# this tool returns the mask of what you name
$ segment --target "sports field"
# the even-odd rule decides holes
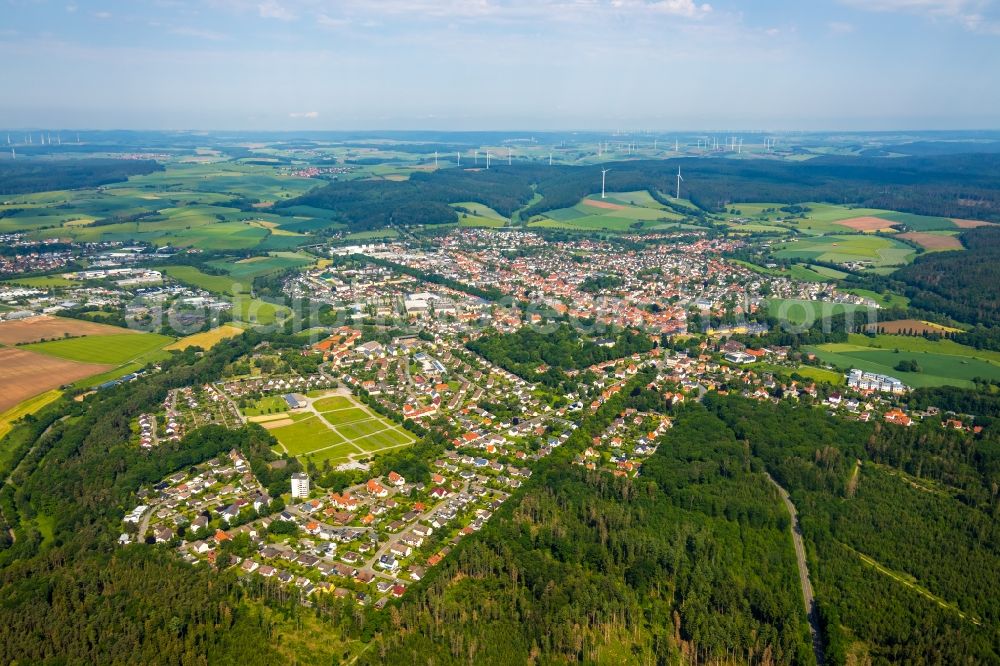
[[[374,412],[351,396],[340,394],[310,400],[309,412],[295,412],[286,419],[269,421],[262,423],[279,442],[282,448],[290,454],[319,463],[325,460],[337,464],[368,457],[381,451],[411,444],[415,441],[413,436],[402,428]]]
[[[996,381],[1000,379],[1000,352],[980,351],[948,340],[930,341],[920,337],[889,335],[868,336],[851,334],[848,343],[832,343],[809,348],[821,360],[844,370],[852,367],[896,377],[912,387],[951,385],[962,387],[972,387],[972,379],[978,377]],[[921,372],[904,372],[894,369],[899,362],[915,360],[920,367]]]

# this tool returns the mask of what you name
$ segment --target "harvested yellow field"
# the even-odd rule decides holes
[[[180,339],[164,348],[167,350],[182,350],[195,346],[207,350],[213,347],[223,340],[240,335],[244,330],[234,325],[226,324],[206,332],[194,334]]]
[[[283,419],[269,421],[262,423],[261,422],[261,426],[269,430],[291,425],[295,422],[291,419],[285,418]]]
[[[8,410],[0,414],[0,438],[3,438],[13,427],[15,421],[28,414],[32,414],[40,410],[47,405],[56,400],[62,395],[62,391],[54,389],[24,401]]]
[[[288,414],[285,412],[275,414],[263,414],[261,415],[248,417],[246,421],[262,424],[277,420],[288,420]]]

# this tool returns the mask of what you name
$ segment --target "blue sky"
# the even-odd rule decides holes
[[[0,127],[226,129],[897,129],[1000,128],[1000,0],[525,0],[0,0]]]

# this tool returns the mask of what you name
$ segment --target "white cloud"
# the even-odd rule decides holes
[[[850,23],[838,21],[828,23],[828,27],[831,33],[838,34],[846,34],[854,32],[855,26]]]
[[[332,17],[324,13],[320,13],[316,18],[317,23],[323,26],[333,28],[338,28],[346,26],[351,23],[348,19]]]
[[[105,11],[101,11],[93,13],[93,17],[104,20],[112,18],[112,13]]]
[[[955,22],[971,32],[994,34],[1000,34],[1000,19],[988,15],[994,0],[840,0],[840,3],[863,10],[877,12],[896,12],[912,14],[933,20]]]
[[[655,13],[690,18],[698,18],[706,15],[712,11],[712,6],[706,3],[698,4],[691,0],[658,0],[651,2],[643,0],[612,0],[612,6],[619,9],[642,11],[647,11]]]
[[[316,111],[309,111],[305,112],[293,112],[289,113],[289,117],[295,119],[317,119],[320,114]]]
[[[257,5],[258,14],[263,18],[271,18],[286,21],[291,21],[296,19],[297,15],[284,4],[275,0],[268,0],[261,2]]]

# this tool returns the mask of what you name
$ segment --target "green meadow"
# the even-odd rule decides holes
[[[663,228],[683,220],[683,216],[667,208],[652,198],[648,192],[614,192],[601,199],[599,195],[588,196],[572,207],[549,211],[532,219],[528,226],[535,227],[593,231],[604,230],[609,231],[626,232],[631,230]]]
[[[88,363],[119,365],[144,357],[148,357],[151,352],[156,352],[174,340],[170,337],[151,333],[121,334],[99,336],[89,336],[29,344],[22,348],[70,360]],[[160,357],[168,357],[169,353],[165,352]]]
[[[852,367],[897,377],[908,385],[916,387],[950,385],[962,387],[971,387],[973,378],[982,378],[996,381],[1000,380],[1000,352],[980,351],[948,340],[932,341],[919,337],[891,335],[880,335],[873,337],[852,333],[847,343],[833,343],[809,348],[822,361],[844,370]],[[920,372],[904,372],[896,369],[897,363],[914,360],[920,367]]]
[[[893,239],[880,236],[856,234],[830,235],[792,239],[774,247],[774,257],[781,259],[800,259],[805,261],[814,260],[836,263],[849,262],[862,262],[877,267],[896,266],[905,264],[915,256],[915,251],[911,247]]]
[[[824,318],[831,317],[848,312],[854,312],[860,310],[867,312],[868,308],[859,305],[821,301],[814,301],[798,299],[768,299],[768,311],[771,316],[783,321],[787,321],[794,325],[808,325],[820,321]]]

